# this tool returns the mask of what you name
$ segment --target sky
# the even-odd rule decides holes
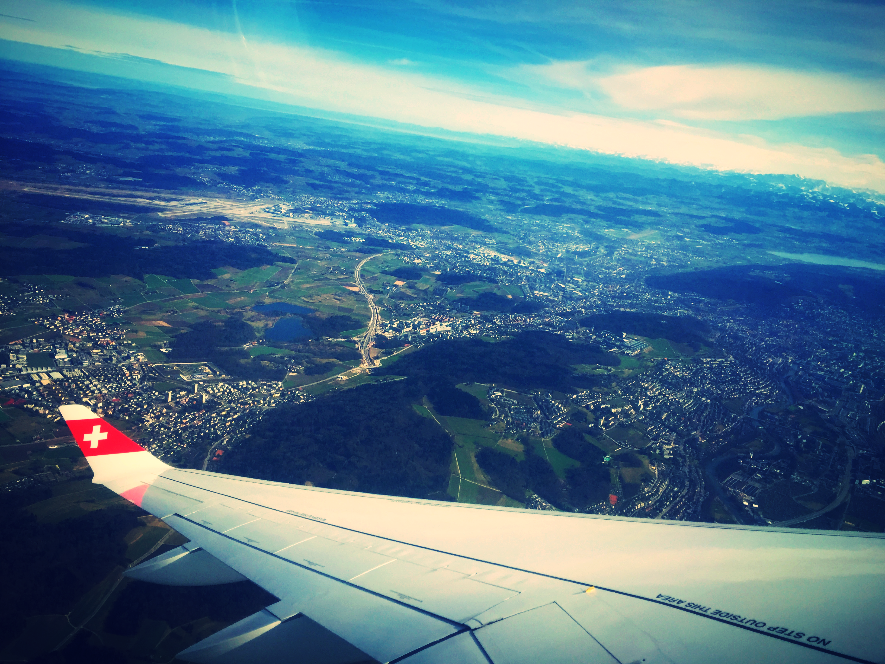
[[[885,4],[879,2],[763,0],[719,1],[669,0],[599,1],[521,0],[247,0],[0,0],[0,57],[286,103],[306,108],[478,135],[490,135],[728,171],[794,174],[853,189],[885,192]]]

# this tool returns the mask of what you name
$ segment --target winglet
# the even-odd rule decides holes
[[[170,468],[137,443],[84,406],[76,404],[60,406],[59,410],[95,475],[94,482],[105,484],[124,497],[140,505],[140,499],[147,485],[160,473]]]
[[[58,408],[81,450],[86,457],[146,451],[145,449],[84,406],[74,404],[62,406]]]

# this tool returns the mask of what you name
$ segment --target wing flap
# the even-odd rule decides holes
[[[301,607],[302,613],[380,662],[388,662],[403,656],[424,646],[457,633],[461,628],[441,619],[344,584],[339,584],[333,591],[313,599]],[[269,610],[274,611],[278,605],[272,605]]]
[[[590,664],[621,664],[556,604],[549,604],[475,630],[476,637],[491,660],[497,664],[534,664],[541,662],[548,664],[572,664],[579,662]]]
[[[159,556],[150,559],[124,572],[127,577],[152,583],[176,586],[200,586],[233,583],[247,580],[246,578],[201,548],[189,543]]]
[[[440,617],[372,593],[328,575],[319,569],[252,548],[184,517],[174,515],[167,518],[169,525],[200,545],[224,563],[278,597],[280,601],[266,609],[283,621],[301,613],[379,661],[390,661],[457,632],[461,627]]]
[[[464,632],[423,649],[401,660],[402,664],[441,664],[445,663],[470,664],[493,664],[477,641],[472,632]]]
[[[367,655],[303,615],[285,621],[281,620],[267,610],[263,610],[220,631],[178,654],[175,659],[198,663],[213,664],[291,664],[297,662],[309,662],[313,664],[354,664],[372,661]]]

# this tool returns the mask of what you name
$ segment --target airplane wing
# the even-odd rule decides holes
[[[190,543],[129,570],[130,577],[174,585],[201,585],[251,579],[279,601],[178,654],[179,659],[193,662],[297,662],[331,664],[370,662],[501,664],[780,662],[885,662],[885,540],[881,535],[756,528],[618,518],[448,503],[311,488],[169,467],[82,405],[66,405],[60,410],[101,483],[153,514],[190,539]]]

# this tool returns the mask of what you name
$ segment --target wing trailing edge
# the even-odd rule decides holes
[[[188,543],[154,558],[149,559],[138,565],[125,571],[124,576],[138,580],[164,585],[179,586],[201,586],[233,583],[248,580],[245,576],[234,570],[197,545]]]

